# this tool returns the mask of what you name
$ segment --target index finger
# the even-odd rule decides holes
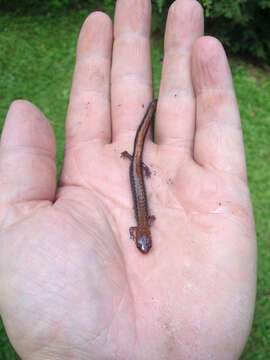
[[[111,139],[110,112],[110,94],[109,90],[111,61],[112,33],[112,24],[110,18],[102,12],[94,12],[88,16],[82,27],[78,41],[76,58],[76,62],[66,122],[66,148],[69,149],[79,144],[97,140],[107,144]]]

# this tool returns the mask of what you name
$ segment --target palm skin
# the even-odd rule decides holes
[[[153,246],[147,255],[141,254],[129,237],[129,227],[135,225],[128,174],[128,162],[120,158],[121,151],[132,151],[135,132],[152,94],[149,42],[150,0],[128,1],[118,0],[115,19],[112,70],[110,60],[112,42],[111,23],[104,14],[94,13],[85,21],[78,43],[77,60],[67,119],[66,151],[59,186],[55,186],[55,141],[47,120],[31,103],[17,100],[10,108],[2,135],[0,160],[1,218],[0,262],[0,312],[12,344],[23,359],[141,359],[238,359],[249,333],[253,312],[256,282],[256,245],[252,210],[247,183],[240,122],[225,53],[216,39],[202,36],[203,19],[201,7],[195,0],[177,0],[171,7],[167,22],[163,71],[155,128],[155,144],[147,137],[144,152],[144,162],[151,168],[152,176],[146,182],[150,214],[157,218],[151,227]],[[133,49],[135,54],[123,63],[123,56]],[[141,64],[140,50],[146,55]],[[109,100],[111,96],[111,118]]]

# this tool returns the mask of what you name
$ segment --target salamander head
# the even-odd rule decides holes
[[[148,228],[145,228],[141,229],[137,228],[137,232],[136,245],[139,250],[143,253],[145,254],[149,252],[150,248],[152,247],[152,243],[151,236],[150,232]]]

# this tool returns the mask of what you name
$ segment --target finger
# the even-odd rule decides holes
[[[112,102],[113,128],[113,139],[116,140],[135,132],[141,119],[145,112],[147,107],[153,96],[150,39],[151,1],[147,0],[133,0],[129,1],[123,0],[118,0],[116,6],[114,32],[113,62],[112,67],[112,82],[111,86]]]
[[[194,47],[192,61],[192,70],[197,102],[197,111],[196,130],[194,150],[194,157],[197,162],[203,166],[237,174],[245,178],[246,176],[245,159],[242,135],[241,123],[229,65],[223,47],[217,39],[210,37],[203,37],[197,41]]]
[[[111,136],[110,113],[109,88],[110,78],[112,36],[112,27],[110,18],[106,15],[100,12],[94,12],[86,20],[81,30],[78,42],[76,62],[66,124],[66,148],[74,147],[81,143],[96,140],[106,143],[110,142]]]
[[[166,26],[164,56],[162,77],[156,121],[156,127],[155,131],[157,144],[163,144],[172,145],[190,154],[193,150],[193,141],[195,121],[195,100],[191,76],[191,54],[194,41],[203,34],[203,11],[201,6],[196,0],[177,0],[170,7]]]
[[[55,198],[56,182],[56,172],[55,159],[56,147],[54,134],[49,122],[36,106],[26,101],[19,100],[12,103],[9,109],[4,126],[1,138],[0,155],[0,202],[1,206],[11,203],[34,200],[46,200],[53,201]]]

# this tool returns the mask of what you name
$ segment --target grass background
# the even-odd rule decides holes
[[[59,171],[62,162],[64,150],[64,124],[75,59],[76,40],[82,24],[88,13],[84,10],[71,12],[58,17],[54,17],[49,15],[29,17],[16,17],[4,14],[0,16],[0,128],[1,128],[10,103],[14,100],[20,98],[27,99],[39,107],[50,120],[56,133],[57,143],[57,166]],[[270,348],[270,203],[270,67],[262,69],[237,59],[230,59],[242,120],[247,161],[248,174],[257,228],[259,261],[258,266],[258,289],[255,316],[251,334],[241,360],[266,360],[270,358],[269,352]],[[162,39],[153,39],[152,46],[155,92],[157,95],[160,80],[162,51]],[[19,359],[10,345],[3,326],[0,319],[0,360],[8,360]]]

